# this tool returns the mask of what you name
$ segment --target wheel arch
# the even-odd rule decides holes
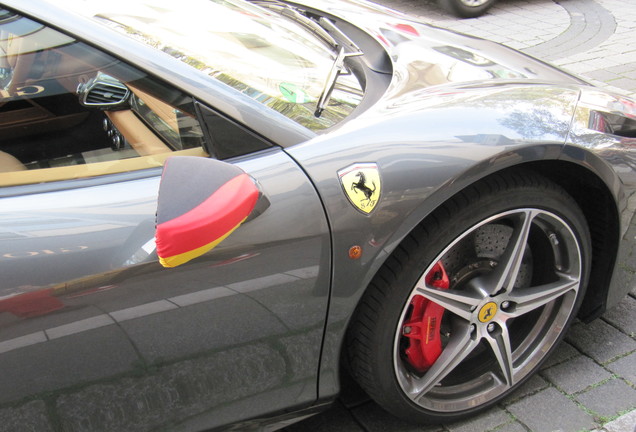
[[[619,214],[615,199],[608,186],[596,173],[585,167],[571,162],[561,161],[543,161],[526,164],[524,168],[537,172],[562,187],[578,204],[587,220],[592,242],[592,261],[586,294],[578,314],[579,318],[588,322],[601,315],[605,309],[606,300],[612,277],[618,251],[620,232]]]
[[[601,315],[604,311],[618,251],[620,232],[620,221],[618,208],[616,204],[618,191],[608,185],[620,184],[617,177],[602,160],[592,154],[586,153],[587,158],[578,159],[587,161],[585,166],[572,160],[549,159],[545,160],[535,160],[507,166],[494,170],[484,170],[481,166],[470,169],[471,173],[464,176],[471,179],[451,193],[444,192],[444,186],[437,191],[442,198],[432,206],[421,212],[414,211],[415,219],[409,217],[410,222],[406,222],[406,228],[396,231],[396,238],[388,242],[382,262],[377,265],[377,269],[369,276],[369,280],[379,273],[391,255],[398,252],[400,245],[411,232],[427,221],[436,210],[473,185],[490,177],[521,169],[534,172],[543,176],[560,186],[575,200],[583,212],[589,227],[592,240],[592,261],[586,294],[578,314],[579,318],[588,322]],[[359,304],[368,288],[368,284],[358,299]],[[474,175],[475,171],[483,173],[479,178]],[[447,184],[460,184],[459,180]]]
[[[572,195],[574,182],[566,180],[576,173],[577,185],[583,183],[602,191],[602,181],[591,173],[586,173],[584,168],[570,162],[554,161],[549,163],[521,164],[506,168],[484,177],[467,188],[463,188],[448,201],[430,213],[393,252],[380,270],[379,275],[370,286],[368,294],[356,312],[347,340],[352,370],[360,383],[380,405],[401,416],[405,413],[414,413],[401,402],[390,402],[396,399],[395,382],[383,379],[379,371],[386,371],[391,364],[395,365],[400,362],[393,357],[393,363],[387,363],[387,352],[392,351],[394,357],[399,349],[397,345],[389,346],[387,341],[392,338],[395,344],[402,332],[388,334],[386,328],[395,329],[396,317],[398,328],[407,313],[405,308],[418,308],[412,304],[404,303],[404,294],[411,291],[414,281],[421,280],[422,270],[432,271],[429,264],[448,251],[451,245],[455,249],[457,234],[474,226],[475,221],[492,220],[493,210],[497,212],[497,217],[515,212],[524,212],[524,206],[540,208],[544,206],[547,212],[554,211],[556,215],[551,221],[560,220],[563,226],[572,226],[570,241],[565,237],[565,243],[570,245],[572,262],[589,264],[591,260],[591,236],[587,234],[586,226],[588,217],[599,218],[590,212],[591,204],[586,204],[582,194]],[[565,232],[544,220],[548,224],[542,228],[537,228],[535,232],[542,232],[545,244],[549,244],[556,232]],[[497,235],[483,234],[480,240],[485,249],[496,242]],[[444,258],[444,265],[457,264],[456,253],[463,254],[464,248],[459,246],[459,251]],[[429,330],[423,331],[424,327],[419,327],[424,334],[429,335],[432,319],[441,319],[429,316],[427,321],[423,321]],[[555,327],[562,338],[563,328],[568,325],[562,321]],[[562,271],[567,272],[572,268],[576,269],[574,275],[583,267],[565,265]],[[578,256],[581,261],[576,260],[577,251],[581,250],[579,245],[583,245],[587,253]],[[566,181],[560,183],[561,177],[548,175],[552,172],[561,172]],[[439,421],[438,417],[446,415],[442,410],[437,413],[424,413],[424,415],[433,415]],[[461,311],[468,312],[467,305],[465,309],[458,308],[461,318],[468,319]],[[444,305],[450,305],[451,310],[455,311],[454,300],[450,300]],[[555,267],[544,268],[546,274],[554,272]],[[403,307],[402,318],[394,313]],[[586,278],[584,273],[579,273],[581,283]],[[404,334],[410,333],[411,327],[404,327]],[[580,212],[577,208],[576,203],[583,203]],[[611,199],[608,189],[604,199]],[[557,260],[550,263],[569,262],[569,258],[565,261]],[[502,310],[508,307],[504,303],[500,304]],[[396,372],[397,377],[409,375]],[[585,181],[580,181],[580,175],[585,175]],[[441,371],[436,368],[433,376]],[[386,392],[392,395],[389,398],[385,397]],[[471,332],[477,328],[473,323]],[[379,350],[372,347],[386,347]],[[577,304],[584,300],[579,297]],[[435,409],[435,404],[427,406]],[[569,307],[576,308],[573,302]],[[541,365],[537,362],[535,370]],[[426,336],[427,345],[430,336]],[[484,324],[480,315],[479,321]],[[447,257],[451,263],[445,262]],[[540,269],[538,275],[544,273]],[[484,301],[489,300],[487,294]],[[415,394],[420,391],[416,387]],[[449,361],[447,355],[444,361]],[[465,262],[459,266],[466,266]]]
[[[346,348],[344,336],[350,327],[351,318],[375,277],[411,232],[427,220],[438,208],[458,194],[490,176],[520,169],[530,170],[544,176],[562,187],[581,207],[593,232],[593,261],[588,292],[581,308],[581,318],[591,320],[603,312],[610,291],[609,282],[615,267],[620,233],[619,214],[624,194],[620,180],[610,164],[592,150],[552,141],[532,144],[518,143],[514,146],[484,146],[485,156],[475,159],[464,157],[462,151],[471,149],[468,144],[455,147],[440,147],[438,141],[439,154],[427,151],[430,140],[418,140],[409,149],[414,155],[418,149],[425,157],[407,159],[393,156],[398,145],[381,147],[366,145],[363,153],[348,156],[347,160],[374,161],[381,167],[391,167],[381,171],[384,197],[378,209],[361,229],[348,215],[351,205],[347,202],[340,184],[330,178],[316,183],[325,197],[327,210],[335,209],[332,224],[339,223],[340,244],[334,244],[334,263],[332,292],[320,372],[319,393],[322,397],[334,396],[341,388],[337,372]],[[353,244],[362,245],[368,254],[358,261],[346,259],[342,251],[347,250]],[[361,230],[378,229],[387,225],[391,228],[379,234],[372,230],[367,237],[353,235]],[[319,181],[325,172],[323,160],[315,176]],[[334,168],[346,165],[341,159],[334,159]],[[308,158],[305,154],[293,154],[302,161]],[[611,232],[606,235],[603,229],[610,226]],[[380,240],[380,244],[371,244],[370,240]],[[358,138],[362,144],[364,136]],[[392,218],[385,224],[387,216]]]

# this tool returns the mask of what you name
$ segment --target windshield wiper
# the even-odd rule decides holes
[[[359,56],[364,54],[354,42],[350,39],[328,19],[321,17],[319,21],[320,25],[331,33],[336,33],[338,36],[338,40],[342,41],[342,44],[338,44],[337,48],[338,52],[326,79],[314,113],[315,117],[320,117],[327,105],[330,99],[338,78],[345,70],[345,60],[349,57]]]
[[[303,26],[328,45],[336,52],[336,57],[328,74],[318,101],[314,115],[318,118],[322,114],[330,99],[339,75],[348,75],[348,73],[342,73],[346,70],[345,65],[345,61],[348,57],[359,56],[364,54],[357,45],[328,19],[324,17],[320,17],[317,21],[301,13],[295,8],[275,2],[267,0],[253,0],[253,2],[262,6],[276,11],[287,18]]]
[[[304,27],[335,50],[337,49],[338,44],[334,38],[319,24],[315,21],[299,12],[296,8],[281,3],[273,0],[251,0],[251,3],[258,5],[258,6],[272,10],[297,23]]]
[[[338,43],[320,24],[297,11],[296,9],[286,6],[279,12],[284,16],[292,20],[306,28],[319,38],[321,39],[334,49],[337,49]]]

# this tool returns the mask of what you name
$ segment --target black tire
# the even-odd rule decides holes
[[[591,243],[586,221],[574,200],[557,185],[533,173],[520,171],[490,177],[470,187],[439,208],[405,239],[374,278],[352,318],[347,337],[348,360],[352,375],[374,400],[390,412],[411,422],[449,422],[473,415],[496,403],[516,389],[536,371],[562,338],[582,301],[589,270]]]
[[[438,3],[442,8],[455,15],[464,18],[474,18],[482,15],[493,6],[496,0],[438,0]]]

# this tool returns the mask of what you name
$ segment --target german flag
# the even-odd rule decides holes
[[[253,179],[239,168],[233,165],[210,159],[196,157],[176,156],[169,159],[164,166],[159,193],[156,221],[156,248],[160,263],[165,267],[175,267],[185,263],[207,252],[215,247],[231,234],[251,213],[259,198],[259,190]]]

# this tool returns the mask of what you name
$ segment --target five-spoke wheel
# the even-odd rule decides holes
[[[447,420],[471,414],[492,404],[512,391],[535,371],[558,341],[574,315],[584,291],[589,259],[590,241],[586,223],[575,202],[561,189],[543,178],[530,174],[493,177],[467,190],[439,210],[410,236],[374,280],[359,307],[349,334],[352,370],[362,385],[381,404],[394,413],[413,420]]]

